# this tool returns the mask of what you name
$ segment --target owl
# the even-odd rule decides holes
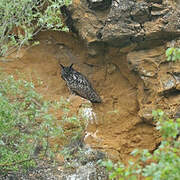
[[[61,64],[60,63],[61,71],[61,76],[63,80],[65,80],[68,87],[72,93],[80,96],[91,101],[93,103],[101,103],[102,101],[100,97],[93,88],[91,84],[87,78],[82,74],[74,69],[72,68],[73,64],[70,64],[72,65],[66,67]]]

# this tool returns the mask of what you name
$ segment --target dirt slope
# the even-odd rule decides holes
[[[0,67],[4,71],[17,77],[18,72],[23,74],[25,79],[32,80],[38,92],[45,96],[46,99],[53,100],[59,100],[61,96],[67,98],[71,95],[60,75],[60,69],[58,65],[59,62],[65,65],[70,65],[70,63],[75,63],[74,68],[87,76],[92,83],[93,86],[103,99],[103,103],[93,105],[94,112],[96,113],[96,119],[90,121],[87,130],[84,141],[92,147],[108,152],[109,156],[115,159],[121,159],[126,161],[129,154],[134,148],[145,148],[150,150],[154,150],[160,139],[159,135],[153,126],[143,122],[139,117],[137,113],[139,109],[138,104],[137,97],[137,86],[141,84],[137,76],[128,70],[125,56],[121,54],[115,49],[109,49],[105,56],[104,52],[96,57],[89,56],[86,48],[83,44],[83,42],[71,34],[60,32],[41,32],[37,37],[41,44],[30,48],[28,50],[22,49],[18,55],[14,54],[7,58],[7,62],[0,60]],[[77,113],[77,105],[81,100],[81,98],[75,98],[74,109]],[[139,91],[138,96],[142,96]]]

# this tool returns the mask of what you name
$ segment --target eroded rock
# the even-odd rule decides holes
[[[164,46],[156,47],[152,49],[140,50],[130,52],[127,56],[128,66],[130,70],[136,72],[139,76],[143,82],[143,85],[139,86],[139,91],[141,91],[141,96],[138,96],[138,100],[140,108],[139,113],[138,113],[142,120],[148,123],[153,124],[152,110],[159,109],[159,108],[165,110],[171,117],[174,114],[178,114],[175,107],[178,107],[180,104],[179,100],[180,93],[179,89],[180,85],[180,69],[179,62],[174,63],[170,62],[167,62],[165,55],[165,49],[171,44],[172,45],[178,44],[179,40],[173,41],[168,43]],[[144,94],[143,96],[142,98],[142,94]]]
[[[148,4],[144,2],[139,2],[141,3],[135,4],[135,5],[132,9],[130,15],[131,15],[131,19],[136,22],[143,23],[146,21],[149,21],[150,19],[150,6],[148,6]]]
[[[85,40],[87,44],[102,42],[109,45],[122,48],[128,46],[132,44],[138,44],[138,49],[150,48],[164,43],[164,40],[171,40],[176,37],[180,36],[180,9],[171,7],[168,3],[161,0],[144,1],[124,0],[109,1],[99,0],[80,0],[78,1],[74,1],[72,5],[69,9],[69,13],[68,14],[71,18],[73,22],[73,29],[77,30],[80,37],[81,37]],[[102,9],[106,11],[98,11]]]
[[[164,73],[162,74],[161,74],[159,78],[160,80],[160,87],[158,92],[161,94],[163,93],[165,94],[172,91],[172,90],[176,88],[176,82],[172,75],[168,73]]]
[[[140,76],[150,77],[154,77],[157,75],[158,69],[159,64],[164,61],[165,56],[164,53],[164,47],[160,47],[152,49],[149,50],[133,51],[129,53],[128,52],[127,59],[129,66],[130,69],[139,73]]]

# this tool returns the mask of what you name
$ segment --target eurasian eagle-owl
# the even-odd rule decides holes
[[[73,64],[70,64],[72,65],[66,67],[61,64],[60,65],[62,69],[61,72],[61,76],[63,80],[65,80],[68,87],[72,93],[73,93],[82,97],[89,100],[94,103],[101,103],[102,101],[100,97],[93,88],[91,84],[87,78],[82,74],[74,69],[72,68]]]

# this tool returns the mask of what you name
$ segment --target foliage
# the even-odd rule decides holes
[[[166,53],[167,61],[171,61],[176,62],[174,61],[180,60],[180,48],[168,48],[166,51]]]
[[[0,174],[11,170],[12,171],[18,170],[21,168],[27,168],[35,165],[35,159],[37,158],[46,156],[51,158],[54,154],[49,145],[49,137],[61,137],[63,133],[61,126],[56,126],[54,117],[48,113],[49,103],[43,100],[42,96],[35,92],[33,84],[24,80],[15,80],[13,76],[8,76],[0,72],[0,138]]]
[[[109,177],[110,179],[129,180],[134,180],[138,179],[143,176],[148,180],[176,180],[180,179],[180,142],[176,139],[179,133],[180,127],[180,119],[173,120],[168,118],[162,110],[156,110],[158,111],[153,111],[153,115],[157,125],[156,127],[160,132],[162,136],[162,140],[160,145],[152,154],[147,150],[138,150],[136,149],[131,153],[135,158],[137,160],[131,161],[130,160],[126,168],[123,163],[114,164],[110,161],[103,162],[102,165],[106,167],[110,174]]]
[[[131,161],[131,163],[130,161],[128,167],[124,167],[126,166],[124,164],[120,162],[116,164],[113,164],[112,161],[109,160],[107,161],[102,162],[102,165],[106,167],[106,169],[110,172],[109,177],[109,179],[113,179],[126,180],[126,179],[129,180],[136,180],[137,178],[136,174],[140,171],[142,170],[140,169],[139,168],[137,172],[136,166],[135,168],[135,165],[134,167],[135,163]]]
[[[65,161],[65,167],[68,168],[73,168],[76,163],[77,166],[77,159],[79,160],[85,156],[84,154],[83,156],[84,151],[82,150],[83,142],[82,138],[84,134],[84,131],[87,118],[83,113],[83,109],[88,107],[87,104],[82,104],[82,106],[79,110],[78,108],[79,112],[78,115],[72,115],[71,106],[71,105],[70,101],[61,97],[60,101],[58,101],[54,102],[53,106],[56,110],[57,111],[59,109],[63,110],[63,115],[60,123],[62,128],[63,128],[64,133],[66,142],[65,142],[64,146],[61,150],[60,153],[62,154]]]
[[[84,134],[85,125],[86,119],[87,121],[86,117],[84,117],[82,109],[86,107],[84,103],[79,110],[79,111],[78,115],[72,114],[71,108],[71,104],[69,100],[62,97],[61,96],[60,101],[56,101],[53,103],[53,107],[56,111],[60,110],[63,115],[62,114],[61,120],[59,123],[61,126],[63,130],[64,134],[64,138],[65,140],[64,145],[60,151],[60,154],[63,155],[64,161],[65,159],[65,164],[64,164],[66,168],[73,168],[75,163],[77,166],[77,159],[79,160],[83,157],[82,152],[82,145],[83,143],[82,138]]]
[[[61,30],[66,31],[68,30],[61,21],[60,15],[61,13],[59,8],[63,5],[69,5],[71,2],[71,0],[12,0],[0,0],[0,56],[7,55],[7,50],[9,53],[17,49],[14,47],[20,47],[24,44],[28,44],[29,40],[32,40],[33,36],[43,29]]]

